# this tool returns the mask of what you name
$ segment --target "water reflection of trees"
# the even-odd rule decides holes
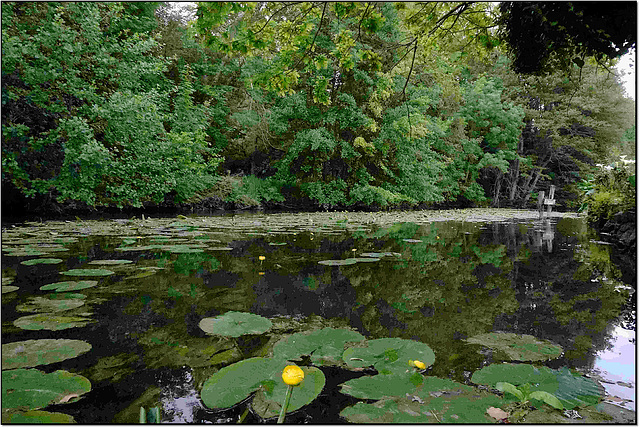
[[[619,315],[626,296],[617,290],[615,281],[603,281],[616,275],[605,249],[588,241],[581,221],[544,221],[531,224],[494,223],[483,226],[469,223],[443,222],[426,225],[400,223],[368,233],[314,236],[309,233],[286,237],[290,245],[273,247],[265,237],[233,241],[233,253],[172,256],[173,269],[149,281],[153,309],[173,320],[186,319],[189,326],[179,330],[193,335],[199,318],[230,310],[248,311],[270,317],[289,316],[302,318],[314,315],[329,319],[341,319],[371,337],[400,337],[416,339],[428,344],[435,350],[441,364],[434,367],[434,374],[459,376],[466,370],[473,370],[485,358],[477,354],[471,355],[461,339],[489,331],[499,330],[529,334],[556,342],[566,349],[565,362],[571,365],[587,365],[597,350],[605,349],[609,340],[611,322]],[[360,252],[396,252],[400,257],[385,257],[379,262],[337,267],[318,265],[317,260],[353,258],[353,248]],[[553,238],[552,246],[545,242],[545,235]],[[262,264],[258,260],[258,254],[267,256]],[[176,291],[169,296],[169,287]]]

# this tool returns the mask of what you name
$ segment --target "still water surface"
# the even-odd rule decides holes
[[[473,371],[494,361],[491,353],[470,347],[464,339],[484,332],[499,331],[528,334],[554,342],[566,350],[561,357],[546,364],[553,368],[567,366],[589,371],[595,368],[604,379],[607,393],[627,400],[625,406],[635,411],[635,298],[631,285],[622,283],[622,268],[611,263],[611,246],[599,242],[582,218],[568,215],[539,220],[535,218],[503,219],[475,217],[462,220],[416,221],[382,221],[373,216],[354,221],[343,214],[327,213],[323,215],[271,216],[254,214],[201,218],[28,223],[3,227],[2,283],[20,288],[2,296],[2,344],[32,339],[80,339],[93,345],[91,351],[73,359],[38,367],[41,371],[67,370],[89,378],[93,389],[77,402],[52,406],[46,409],[69,414],[79,423],[137,422],[139,407],[162,403],[164,422],[234,422],[239,415],[205,409],[198,396],[202,383],[215,371],[241,359],[264,355],[283,334],[328,326],[354,328],[368,338],[396,337],[420,341],[431,346],[437,358],[429,374],[467,383]],[[41,312],[33,298],[52,296],[39,288],[47,284],[71,280],[98,280],[96,286],[73,292],[85,295],[82,306],[55,314],[88,317],[88,324],[61,330],[26,330],[13,324],[19,318]],[[237,342],[208,336],[197,326],[202,318],[220,315],[228,311],[250,312],[272,319],[275,328],[262,335],[238,338]],[[298,413],[298,421],[320,423],[343,422],[337,413],[357,401],[339,393],[334,385],[349,378],[335,379],[332,392],[329,372],[325,372],[328,382],[317,406]],[[43,250],[41,257],[61,258],[62,264],[29,266],[19,263],[39,256],[14,253],[27,248]],[[100,277],[70,277],[60,272],[90,268],[110,269],[114,274]],[[343,260],[357,257],[355,264],[336,266],[318,264],[324,260]],[[131,260],[123,265],[99,265],[98,260]],[[389,253],[377,259],[368,253]]]

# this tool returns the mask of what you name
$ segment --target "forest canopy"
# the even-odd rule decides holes
[[[624,95],[614,67],[619,56],[635,48],[636,4],[628,1],[609,8],[581,2],[398,2],[206,2],[184,7],[158,2],[2,2],[2,176],[3,206],[21,206],[33,211],[40,207],[149,207],[335,209],[373,209],[415,206],[527,206],[552,183],[565,208],[579,207],[579,184],[593,174],[598,163],[609,163],[622,154],[635,158],[635,104]]]

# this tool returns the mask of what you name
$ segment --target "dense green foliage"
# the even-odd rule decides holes
[[[28,200],[116,207],[183,203],[206,206],[267,207],[381,208],[419,204],[526,205],[538,191],[555,183],[566,206],[577,208],[580,191],[576,184],[617,151],[635,155],[628,131],[634,123],[633,101],[624,98],[616,76],[602,69],[613,62],[582,56],[581,61],[543,76],[515,74],[508,45],[494,32],[507,18],[491,3],[200,3],[194,20],[160,3],[2,3],[2,187]]]

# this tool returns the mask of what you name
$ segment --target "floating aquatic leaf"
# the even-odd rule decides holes
[[[39,296],[35,297],[31,297],[28,302],[19,305],[15,308],[19,312],[39,312],[43,313],[64,311],[76,308],[85,304],[81,299],[52,299]]]
[[[207,379],[203,385],[201,393],[201,398],[204,404],[209,408],[228,408],[238,403],[243,400],[256,390],[261,387],[263,381],[267,380],[280,370],[286,365],[284,361],[266,358],[254,357],[235,363],[223,368]]]
[[[285,242],[270,242],[269,245],[272,246],[280,246],[287,245],[287,243]]]
[[[39,339],[8,343],[2,344],[2,370],[32,367],[54,363],[77,357],[78,356],[89,351],[92,346],[88,343],[80,340],[62,339]]]
[[[337,260],[327,260],[319,261],[318,264],[330,266],[342,266],[356,264],[357,260],[350,258],[351,259]]]
[[[55,412],[51,412],[39,410],[31,410],[26,412],[13,412],[9,411],[2,414],[2,423],[5,424],[75,424],[76,422],[72,416],[66,414]]]
[[[63,260],[62,259],[52,258],[45,258],[41,259],[34,259],[22,261],[21,264],[24,265],[29,266],[41,264],[58,264],[63,262]]]
[[[414,373],[415,378],[408,374],[397,374],[385,375],[365,376],[347,381],[341,384],[340,392],[357,398],[368,399],[380,399],[384,397],[402,396],[415,390],[418,385],[422,383],[423,377],[418,373]]]
[[[334,365],[342,363],[341,358],[344,351],[344,347],[347,342],[358,342],[362,341],[366,338],[356,331],[347,329],[323,328],[323,329],[306,332],[297,333],[279,340],[274,346],[273,351],[274,357],[291,359],[303,356],[311,356],[312,361],[317,364],[326,365]]]
[[[76,327],[85,327],[92,319],[75,316],[59,316],[51,314],[38,314],[36,315],[31,315],[19,318],[12,323],[17,327],[27,330],[61,330]]]
[[[2,294],[10,293],[19,289],[20,288],[16,286],[6,285],[2,285]]]
[[[284,364],[281,369],[275,372],[274,376],[270,380],[275,382],[273,388],[267,387],[263,387],[258,390],[252,402],[252,407],[258,415],[265,419],[279,416],[288,386],[282,380],[281,375]],[[322,371],[315,367],[302,367],[304,374],[304,379],[299,385],[295,387],[287,408],[287,413],[292,412],[312,402],[321,392],[325,384],[326,380]]]
[[[145,246],[123,246],[115,248],[116,251],[124,251],[122,252],[131,251],[146,251],[160,248],[162,246],[154,245],[147,245]]]
[[[559,383],[558,389],[553,394],[558,398],[565,408],[570,409],[577,407],[581,407],[598,404],[598,403],[604,395],[604,390],[592,379],[587,378],[579,374],[571,372],[571,370],[565,367],[552,371],[555,373]]]
[[[384,257],[401,257],[402,255],[403,254],[392,252],[370,252],[366,253],[361,253],[360,256],[363,257],[381,258]]]
[[[354,260],[357,262],[376,262],[381,260],[380,258],[368,257],[361,257],[359,258],[355,258],[351,259]]]
[[[477,384],[489,385],[495,389],[497,382],[508,382],[516,386],[528,383],[540,386],[534,389],[544,390],[553,394],[557,390],[559,383],[556,376],[551,369],[543,366],[537,367],[529,364],[498,363],[492,364],[474,372],[470,380]]]
[[[73,269],[68,271],[60,272],[61,274],[71,276],[107,276],[112,275],[116,272],[104,269]]]
[[[195,248],[185,245],[170,245],[166,246],[162,246],[161,249],[164,251],[166,251],[177,254],[202,253],[204,252],[204,249],[200,248]]]
[[[29,250],[25,251],[23,250],[19,250],[17,251],[11,251],[6,254],[9,256],[15,257],[36,256],[43,256],[47,254],[46,252],[35,250]]]
[[[71,393],[76,395],[73,401],[77,401],[81,395],[91,391],[91,383],[86,377],[60,370],[47,374],[35,369],[15,369],[2,371],[2,402],[3,412],[7,409],[15,409],[26,410],[43,408],[51,404],[61,403],[66,398],[66,402],[71,401],[68,397]]]
[[[45,285],[39,288],[42,290],[54,290],[57,292],[72,291],[84,289],[93,287],[97,285],[99,281],[91,280],[84,281],[71,281],[59,282]]]
[[[461,388],[434,392],[428,392],[418,388],[415,393],[383,399],[372,404],[358,403],[341,411],[340,415],[352,423],[402,423],[406,424],[443,423],[461,423],[474,424],[496,422],[486,414],[485,410],[490,407],[501,407],[507,403],[501,398],[485,391],[480,391],[467,387],[468,389]]]
[[[234,249],[230,247],[229,247],[209,247],[206,249],[213,251],[230,251]]]
[[[404,242],[413,243],[422,243],[423,241],[419,239],[403,239]]]
[[[485,333],[466,339],[466,343],[479,344],[497,350],[505,352],[509,359],[520,361],[541,361],[555,358],[560,356],[563,351],[561,347],[549,341],[536,338],[530,335],[520,335],[512,333],[505,333],[498,332],[494,333]]]
[[[435,355],[432,349],[426,344],[412,340],[396,338],[384,338],[366,341],[364,347],[352,347],[347,349],[344,353],[342,357],[345,362],[349,367],[358,368],[372,366],[382,374],[393,373],[401,373],[405,371],[409,360],[418,360],[423,362],[427,367],[433,364],[435,360]]]
[[[221,316],[202,319],[199,324],[200,328],[207,333],[213,335],[236,337],[248,334],[261,334],[268,330],[272,324],[270,320],[261,316],[254,314],[241,312],[230,311]]]
[[[98,265],[118,265],[129,264],[133,263],[133,261],[124,259],[115,259],[111,260],[96,260],[89,262],[89,264]]]
[[[84,299],[87,297],[85,294],[77,293],[64,292],[60,293],[59,294],[58,292],[47,295],[47,298],[56,300],[59,299],[65,300],[68,299]]]

